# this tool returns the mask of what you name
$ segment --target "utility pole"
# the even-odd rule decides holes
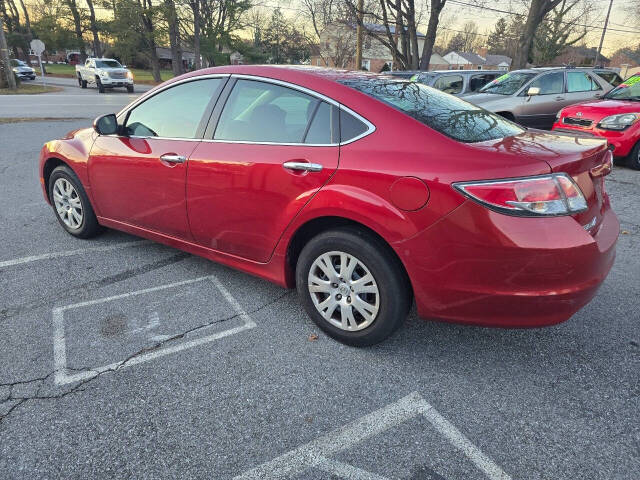
[[[605,20],[604,26],[601,37],[599,46],[596,55],[594,63],[594,67],[598,65],[599,58],[601,54],[603,43],[605,36],[612,7],[613,0],[610,0],[610,1],[607,13]]]
[[[358,0],[357,9],[357,17],[358,19],[356,29],[356,41],[355,70],[361,70],[362,66],[362,57],[363,35],[363,20],[364,0]]]
[[[14,76],[13,71],[10,64],[8,48],[4,32],[3,20],[0,16],[0,59],[4,65],[4,69],[6,77],[7,84],[12,90],[17,88]]]

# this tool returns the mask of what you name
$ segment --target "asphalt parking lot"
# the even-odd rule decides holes
[[[404,327],[388,341],[373,348],[355,349],[334,342],[317,329],[299,306],[296,293],[188,254],[111,230],[91,241],[76,240],[64,232],[43,199],[37,177],[37,155],[42,144],[130,101],[127,94],[68,91],[53,95],[0,98],[0,116],[80,117],[88,119],[0,124],[0,244],[0,479],[37,479],[41,478],[376,479],[452,480],[457,479],[640,479],[640,297],[640,172],[617,167],[606,183],[622,225],[616,264],[594,301],[565,323],[544,329],[514,330],[475,328],[421,320],[413,312]],[[64,108],[65,95],[83,95],[91,109]]]

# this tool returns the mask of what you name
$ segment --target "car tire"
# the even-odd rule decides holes
[[[372,346],[388,338],[402,325],[410,309],[412,296],[409,280],[400,262],[385,243],[370,233],[353,227],[345,227],[322,233],[311,239],[303,248],[298,258],[296,270],[296,283],[299,296],[305,309],[313,321],[329,336],[345,344],[358,347]],[[333,270],[329,269],[327,262],[331,262]]]
[[[134,91],[134,86],[127,86],[126,88],[128,93],[133,93]]]
[[[100,79],[101,78],[96,77],[96,85],[100,94],[105,93],[105,88]]]
[[[85,239],[93,237],[102,232],[103,228],[99,224],[94,211],[80,180],[68,166],[62,165],[55,168],[49,177],[48,186],[49,198],[55,214],[60,224],[68,233],[76,237]]]
[[[632,150],[627,160],[627,165],[631,168],[636,170],[640,170],[640,141],[638,141]]]

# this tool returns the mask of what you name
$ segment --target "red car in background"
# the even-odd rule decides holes
[[[592,299],[613,264],[619,225],[604,187],[604,176],[610,171],[612,156],[604,141],[527,130],[495,114],[425,85],[373,74],[314,68],[263,66],[235,66],[200,70],[163,83],[118,113],[97,118],[93,127],[70,132],[65,138],[47,142],[40,153],[40,183],[62,228],[75,237],[89,238],[106,226],[158,241],[259,276],[283,286],[298,289],[299,298],[311,318],[329,335],[349,345],[370,345],[387,338],[404,322],[414,297],[419,316],[485,326],[536,327],[564,321]]]
[[[626,162],[629,167],[640,170],[640,74],[636,74],[598,100],[576,104],[565,108],[559,112],[556,121],[553,126],[553,131],[582,135],[598,136],[607,139],[611,149],[616,158]]]

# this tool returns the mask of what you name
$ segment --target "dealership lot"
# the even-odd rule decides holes
[[[323,336],[298,305],[297,294],[191,255],[110,230],[93,241],[76,240],[63,232],[42,196],[37,177],[37,154],[43,142],[89,123],[86,119],[0,125],[1,222],[0,283],[0,478],[205,478],[540,479],[636,479],[640,474],[639,304],[636,290],[640,282],[640,172],[617,167],[606,183],[622,225],[616,264],[595,300],[566,323],[545,329],[509,330],[474,328],[419,320],[413,313],[402,330],[387,342],[373,348],[354,350]],[[79,92],[92,106],[90,111],[65,107],[64,95],[77,95],[69,89],[59,94],[0,101],[0,116],[87,117],[116,110],[131,100],[125,93]]]

